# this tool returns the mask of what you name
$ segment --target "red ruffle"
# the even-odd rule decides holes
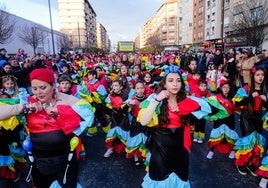
[[[268,171],[265,171],[258,169],[256,172],[257,175],[264,178],[268,178]]]
[[[115,152],[119,154],[125,152],[126,145],[124,143],[120,142],[121,143],[117,143],[113,145],[113,148]]]
[[[222,140],[218,140],[220,141],[213,142],[209,141],[208,144],[209,148],[215,147],[215,150],[219,152],[220,153],[226,154],[230,153],[233,149],[233,147],[234,145],[230,143],[221,143]]]
[[[139,148],[136,149],[131,152],[127,153],[126,157],[129,158],[135,157],[134,156],[136,153],[139,159],[142,158],[141,151],[140,153]]]
[[[58,112],[57,121],[58,121],[62,129],[66,135],[70,133],[79,127],[80,125],[81,118],[80,117],[71,107],[72,106],[64,105],[59,105],[57,106]]]
[[[7,179],[15,179],[16,177],[16,172],[11,170],[7,167],[2,167],[4,166],[0,167],[0,178]]]

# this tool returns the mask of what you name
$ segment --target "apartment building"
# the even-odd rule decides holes
[[[149,19],[148,20],[141,29],[137,35],[135,40],[139,40],[139,44],[140,48],[143,48],[149,45],[162,46],[177,46],[179,45],[178,22],[178,1],[176,0],[168,0],[159,8],[154,16]],[[139,39],[137,39],[138,36]]]
[[[69,38],[71,47],[75,49],[83,49],[93,47],[97,47],[96,20],[96,14],[94,10],[90,4],[88,0],[58,0],[58,4],[60,21],[60,27],[61,32],[65,33]]]
[[[204,0],[194,0],[193,11],[193,48],[195,49],[199,49],[203,44],[203,43],[205,40],[204,30],[205,26],[205,6],[206,1]]]
[[[106,28],[99,22],[97,20],[96,26],[96,30],[97,44],[97,48],[101,49],[105,49],[107,50],[109,49],[108,42],[109,36],[108,36]]]
[[[224,19],[223,21],[224,12],[223,1],[221,0],[206,0],[205,11],[205,41],[202,46],[204,47],[217,48],[222,48],[223,38],[223,25]]]
[[[179,45],[181,45],[183,49],[184,48],[188,48],[192,46],[193,42],[193,0],[180,0],[178,4],[179,10],[179,20],[181,20],[181,23],[179,23]]]

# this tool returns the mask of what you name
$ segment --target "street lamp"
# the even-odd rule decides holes
[[[79,44],[79,48],[81,48],[81,44],[80,35],[80,31],[79,18],[77,18],[78,30],[78,38]]]
[[[54,39],[53,31],[52,20],[51,11],[50,0],[48,0],[49,9],[50,23],[51,31],[52,43],[53,51],[53,55],[55,55]]]
[[[69,50],[70,48],[73,52],[73,43],[72,30],[69,30]]]

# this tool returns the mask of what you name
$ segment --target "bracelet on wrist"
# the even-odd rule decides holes
[[[161,102],[161,100],[158,100],[155,96],[154,100],[158,102]]]
[[[29,104],[23,104],[22,112],[25,114],[30,114],[35,111],[35,109],[32,105],[31,103]]]
[[[28,114],[27,104],[23,104],[22,112],[25,114]]]

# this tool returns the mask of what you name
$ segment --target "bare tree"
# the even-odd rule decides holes
[[[161,41],[158,35],[156,33],[154,34],[148,38],[147,45],[148,46],[154,49],[154,51],[159,51],[157,50],[161,49]]]
[[[3,10],[5,9],[0,7],[0,44],[4,44],[8,42],[10,40],[14,30],[15,24],[15,20],[11,18],[13,17],[7,12]]]
[[[268,34],[268,28],[267,30],[268,22],[268,2],[265,0],[245,0],[239,5],[235,6],[233,12],[232,10],[233,18],[233,22],[232,26],[233,32],[230,33],[229,37],[236,37],[239,41],[243,42],[247,45],[256,47],[256,48],[260,47],[263,42],[266,38]]]
[[[36,54],[36,50],[38,46],[38,45],[42,43],[44,38],[44,32],[36,26],[30,25],[32,26],[25,25],[22,29],[18,36],[23,42],[31,46],[33,49],[34,54]]]
[[[66,50],[64,51],[68,51],[70,49],[71,45],[70,43],[71,43],[67,35],[63,35],[63,36],[59,38],[57,42],[59,43],[57,44],[61,47],[59,48]]]

